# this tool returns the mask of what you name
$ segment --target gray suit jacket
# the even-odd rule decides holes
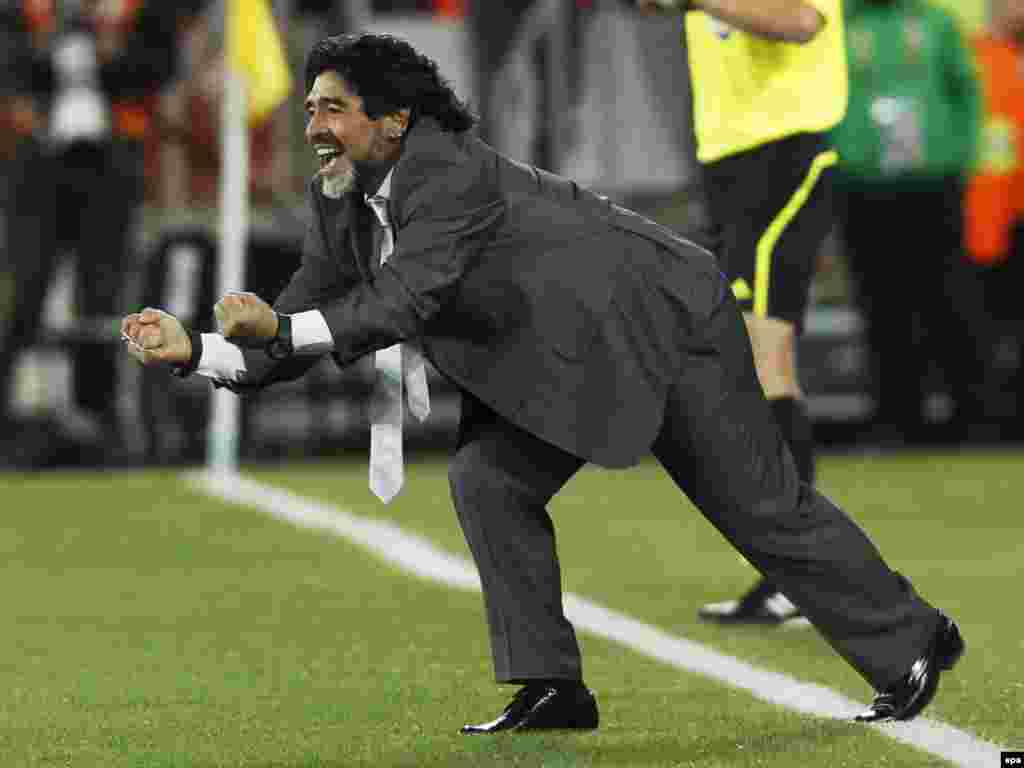
[[[666,394],[690,354],[715,353],[701,336],[705,321],[727,296],[727,285],[712,255],[688,240],[565,179],[503,157],[471,133],[445,133],[434,119],[421,118],[410,132],[392,177],[391,214],[397,245],[386,266],[372,271],[358,222],[365,206],[355,193],[343,201],[330,201],[313,186],[314,223],[305,245],[303,263],[277,301],[274,309],[287,314],[314,308],[321,310],[334,337],[334,359],[343,366],[373,351],[407,339],[416,339],[438,371],[523,429],[586,460],[606,466],[631,465],[647,452],[661,425]],[[299,357],[275,364],[261,352],[246,351],[248,375],[240,390],[300,376],[313,360]]]

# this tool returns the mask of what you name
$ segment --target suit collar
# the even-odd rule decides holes
[[[443,163],[448,158],[454,158],[458,152],[452,133],[445,131],[436,119],[425,115],[417,118],[406,136],[402,153],[392,170],[390,205],[394,207],[404,201],[409,188],[423,179],[417,178],[422,174],[424,167],[436,168],[438,163]],[[422,162],[429,158],[427,163]]]
[[[358,191],[354,189],[339,199],[330,198],[324,195],[317,180],[313,179],[311,183],[311,194],[317,210],[321,231],[321,236],[327,249],[326,257],[330,260],[338,260],[344,267],[355,270],[365,281],[370,275],[368,260],[360,241],[360,213],[364,210],[368,210]]]
[[[368,202],[371,197],[380,197],[386,199],[390,199],[391,195],[392,179],[395,169],[393,165],[383,180],[381,184],[375,193],[371,195],[363,195]]]
[[[358,190],[353,189],[346,197],[347,203],[347,235],[350,248],[360,274],[364,280],[369,280],[371,275],[370,262],[370,254],[366,252],[364,237],[369,219],[373,216]]]

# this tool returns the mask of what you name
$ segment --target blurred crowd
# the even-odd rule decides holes
[[[57,347],[70,359],[69,392],[59,419],[96,463],[123,463],[134,451],[125,433],[124,361],[116,344],[116,318],[154,293],[146,277],[157,264],[164,298],[173,302],[190,276],[206,286],[215,255],[206,252],[217,199],[217,109],[223,61],[222,3],[211,0],[0,0],[0,371],[0,463],[32,465],[32,435],[54,439],[26,409],[19,375],[27,350]],[[1024,0],[988,0],[985,26],[971,31],[932,0],[845,0],[850,88],[848,114],[833,135],[840,154],[837,247],[847,277],[847,299],[864,320],[869,357],[872,440],[914,442],[939,436],[950,441],[1024,439],[1024,316],[1016,302],[1024,264]],[[587,29],[607,13],[630,18],[632,3],[622,0],[291,0],[274,4],[297,73],[307,46],[320,36],[408,18],[465,30],[470,88],[485,139],[514,157],[560,172],[594,126],[582,96],[593,58],[586,55]],[[310,167],[300,158],[301,116],[294,99],[268,122],[253,128],[252,199],[259,208],[281,211],[289,228],[301,233],[300,199]],[[60,298],[71,319],[58,334],[44,322],[55,285],[70,270],[73,293]],[[169,265],[167,232],[187,230],[193,260]],[[650,76],[668,78],[679,101],[687,95],[685,66]],[[636,113],[619,116],[625,138],[647,119]],[[692,147],[690,131],[679,129],[678,146]],[[945,393],[943,412],[934,407],[934,391]],[[600,51],[610,68],[620,59],[611,51]],[[261,277],[271,286],[283,278],[272,274]],[[679,107],[650,102],[652,111]],[[682,179],[687,196],[700,196]],[[664,45],[679,47],[675,34]],[[618,151],[606,141],[601,152]],[[210,305],[207,295],[192,304]]]
[[[995,224],[991,204],[977,196],[976,185],[990,182],[994,174],[1013,175],[1017,168],[993,165],[988,149],[992,119],[1019,120],[1014,114],[994,114],[993,92],[1020,88],[1021,66],[994,72],[979,52],[996,40],[1013,52],[1020,32],[1022,4],[1009,0],[992,0],[989,28],[974,42],[963,34],[951,14],[923,0],[848,0],[846,7],[850,98],[846,116],[833,133],[840,160],[838,217],[855,302],[866,321],[875,421],[891,437],[913,440],[927,436],[935,416],[926,409],[930,373],[939,370],[953,410],[944,424],[948,437],[956,442],[977,435],[1001,435],[1003,423],[1013,418],[1017,403],[1004,395],[1020,385],[1009,380],[1009,369],[1020,365],[1000,356],[1002,346],[1019,356],[1020,324],[1003,316],[997,287],[1005,278],[995,265],[1010,260],[1012,215]],[[998,254],[980,240],[993,237],[993,226],[1002,229]],[[1012,206],[1012,193],[999,196]]]

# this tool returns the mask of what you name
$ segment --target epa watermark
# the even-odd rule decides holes
[[[1000,768],[1024,768],[1024,751],[1001,751],[1001,757]]]

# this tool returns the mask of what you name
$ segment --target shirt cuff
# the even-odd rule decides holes
[[[213,379],[238,383],[243,378],[247,369],[242,350],[216,333],[202,333],[201,337],[202,341],[202,353],[196,372],[201,375]]]
[[[292,344],[294,353],[303,355],[320,354],[333,351],[334,347],[333,337],[322,313],[316,309],[291,314],[292,330]]]

